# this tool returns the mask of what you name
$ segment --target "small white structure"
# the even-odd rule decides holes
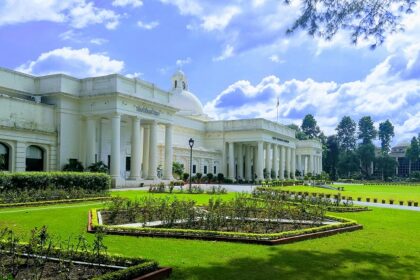
[[[223,121],[213,120],[204,114],[202,105],[198,98],[188,90],[188,81],[183,72],[178,71],[173,75],[171,90],[167,91],[158,88],[152,83],[115,74],[99,77],[80,79],[61,74],[36,77],[0,67],[0,169],[12,171],[39,170],[60,170],[70,160],[80,160],[86,167],[101,160],[110,167],[110,173],[116,186],[133,186],[149,180],[172,180],[172,164],[174,160],[183,164],[188,173],[190,162],[188,140],[194,138],[192,173],[213,174],[223,173],[227,178],[248,180],[264,178],[264,170],[272,170],[276,178],[283,179],[295,176],[295,172],[320,174],[322,167],[322,151],[320,142],[315,140],[300,141],[295,138],[295,132],[286,126],[264,119],[227,120]]]

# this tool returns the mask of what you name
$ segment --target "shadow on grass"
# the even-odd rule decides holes
[[[418,267],[416,263],[417,258],[405,257],[401,258],[397,256],[381,253],[353,251],[345,249],[329,253],[314,251],[273,249],[271,254],[264,258],[246,257],[233,259],[225,263],[213,263],[208,266],[202,267],[192,267],[174,274],[173,279],[284,279],[380,279],[418,279]]]

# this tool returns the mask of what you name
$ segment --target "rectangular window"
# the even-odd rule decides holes
[[[196,165],[193,165],[193,172],[191,172],[195,174],[196,172]]]
[[[126,171],[131,171],[131,157],[126,157]]]
[[[108,155],[107,160],[107,165],[110,171],[111,165],[111,157],[112,156]]]
[[[215,165],[213,169],[213,174],[216,174],[217,173],[217,169]]]
[[[207,166],[204,166],[204,174],[207,174]]]

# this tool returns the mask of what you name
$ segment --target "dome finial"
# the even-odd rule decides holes
[[[188,81],[183,71],[179,68],[178,69],[173,75],[172,78],[172,91],[181,91],[183,90],[188,91]]]

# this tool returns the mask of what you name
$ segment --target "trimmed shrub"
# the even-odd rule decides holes
[[[86,173],[74,172],[19,172],[15,173],[0,173],[0,192],[11,191],[36,190],[41,190],[49,188],[54,188],[68,190],[75,188],[79,188],[91,191],[102,192],[107,191],[110,187],[111,179],[109,175],[100,173],[92,173],[84,172]]]

